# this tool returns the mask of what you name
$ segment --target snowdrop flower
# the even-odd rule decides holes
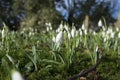
[[[113,31],[111,34],[111,38],[114,38],[115,33]]]
[[[75,36],[78,36],[78,31],[76,29],[76,31],[75,34],[76,32]]]
[[[51,25],[50,21],[49,23],[45,23],[46,26],[51,26]]]
[[[35,32],[31,32],[30,30],[29,34],[29,38],[30,37],[35,35]]]
[[[6,38],[5,37],[5,28],[3,28],[2,33],[2,39]]]
[[[85,26],[83,22],[82,27],[82,28],[80,29],[85,30]]]
[[[79,32],[82,37],[82,30],[80,29],[79,28]]]
[[[106,36],[105,38],[104,36],[104,42],[108,41],[107,40]]]
[[[102,33],[102,37],[104,38],[106,34],[103,30]]]
[[[48,26],[46,28],[47,33],[48,31],[49,33],[49,29],[50,30]]]
[[[56,32],[60,32],[63,28],[63,26],[64,25],[60,24],[57,30],[56,31]]]
[[[61,30],[56,37],[55,41],[56,43],[60,43],[62,41],[63,37],[63,32]]]
[[[113,32],[112,28],[108,28],[107,33],[108,34],[112,33]]]
[[[13,69],[11,76],[12,80],[24,80],[22,76],[18,71],[14,70]]]
[[[120,38],[120,31],[118,34],[118,38]]]
[[[98,49],[98,45],[95,50],[97,53]]]
[[[85,28],[84,32],[86,36],[87,34],[87,30]]]
[[[119,28],[116,28],[117,33],[119,30]]]
[[[29,37],[33,36],[32,35],[32,32],[29,32]]]
[[[31,32],[35,32],[34,31],[30,26],[28,30]]]
[[[61,30],[57,35],[55,39],[53,37],[53,41],[54,39],[56,49],[58,49],[62,43],[64,36],[64,34]]]
[[[38,40],[37,43],[38,44],[41,42]]]
[[[52,30],[52,26],[50,26],[50,30]]]
[[[93,33],[94,37],[96,34],[95,30]]]
[[[55,38],[54,35],[52,39],[53,41],[54,42],[55,42]]]
[[[49,23],[45,23],[47,27],[46,28],[47,33],[48,31],[52,30],[52,27],[50,21]]]
[[[84,31],[85,35],[87,35],[87,31],[83,22],[81,30],[82,29]]]
[[[103,25],[101,20],[99,20],[98,25],[100,27],[104,26]]]
[[[71,35],[69,31],[68,33],[68,39],[72,38],[71,37]]]
[[[65,30],[68,32],[69,32],[69,29],[67,25],[64,25]]]
[[[109,35],[105,35],[104,39],[104,43],[105,42],[110,38]]]
[[[73,27],[71,31],[71,36],[74,37],[76,32],[76,29]]]

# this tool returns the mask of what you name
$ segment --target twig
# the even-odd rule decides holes
[[[82,77],[93,71],[95,71],[97,67],[100,63],[102,59],[103,58],[100,58],[95,65],[91,68],[85,71],[81,72],[80,73],[73,76],[68,79],[69,80],[75,80],[80,77]]]

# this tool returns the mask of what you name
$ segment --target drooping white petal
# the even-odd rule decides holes
[[[21,74],[19,74],[21,73],[15,70],[13,70],[11,76],[12,80],[24,80]]]
[[[116,31],[119,31],[119,28],[116,28]]]
[[[71,37],[71,35],[69,31],[68,33],[68,39],[72,38]]]
[[[99,20],[98,25],[100,27],[104,26],[103,25],[101,20]]]
[[[49,29],[50,30],[48,26],[46,28],[47,33],[48,31],[49,33]]]
[[[64,36],[64,34],[61,30],[57,35],[54,42],[55,42],[55,48],[58,49],[60,48],[60,46],[62,43]]]
[[[107,33],[108,34],[112,33],[113,32],[112,28],[108,28]]]
[[[2,38],[5,38],[5,29],[3,27],[2,34]]]
[[[61,43],[63,39],[63,32],[61,30],[56,37],[55,42],[56,43]]]
[[[105,38],[104,36],[104,42],[108,41],[107,40],[106,36]]]
[[[74,37],[76,32],[75,28],[72,28],[71,32],[71,36]]]
[[[120,31],[118,34],[118,38],[120,38]]]
[[[86,36],[87,34],[87,30],[85,28],[84,32]]]
[[[94,30],[93,33],[93,35],[96,35],[97,34]]]
[[[81,29],[84,30],[85,30],[85,26],[83,22]]]
[[[95,50],[97,53],[98,49],[98,45]]]

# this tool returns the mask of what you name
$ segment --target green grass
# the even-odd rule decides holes
[[[24,76],[28,75],[26,80],[66,80],[70,77],[76,74],[77,74],[83,70],[86,70],[91,67],[96,63],[96,50],[97,46],[102,49],[103,60],[102,60],[101,64],[97,67],[97,71],[99,76],[102,80],[119,80],[120,76],[120,58],[118,54],[120,50],[120,38],[118,37],[119,31],[114,30],[114,38],[110,37],[111,33],[107,33],[108,29],[105,30],[107,31],[99,31],[101,32],[95,34],[92,32],[90,32],[86,34],[84,34],[84,30],[82,30],[82,35],[79,34],[81,30],[75,31],[75,36],[70,38],[69,40],[68,35],[71,31],[69,27],[67,32],[67,30],[63,32],[64,36],[63,40],[62,41],[58,46],[56,49],[56,43],[52,40],[54,35],[54,37],[56,37],[58,33],[54,30],[37,32],[31,29],[24,29],[20,31],[16,32],[9,31],[5,26],[4,29],[4,37],[2,37],[2,31],[1,29],[0,42],[0,80],[11,80],[11,71],[14,69],[18,70],[23,76]],[[93,74],[89,74],[85,77],[87,77],[87,79],[93,80]],[[63,27],[67,26],[68,27],[67,25],[62,25]],[[105,33],[104,37],[103,33]]]

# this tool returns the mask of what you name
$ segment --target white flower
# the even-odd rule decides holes
[[[48,26],[47,25],[46,30],[48,32],[50,30]]]
[[[76,32],[76,29],[73,27],[71,31],[71,36],[74,37]]]
[[[76,31],[75,34],[76,32],[75,36],[78,36],[78,31],[76,29]]]
[[[98,25],[100,27],[104,26],[103,25],[101,20],[99,20]]]
[[[54,35],[52,39],[53,41],[54,43],[56,38],[55,39]]]
[[[111,34],[111,38],[114,38],[115,33],[113,31]]]
[[[82,28],[80,29],[85,30],[85,26],[83,22],[82,27]]]
[[[103,30],[102,33],[102,37],[104,38],[106,34]]]
[[[2,34],[2,38],[5,38],[5,29],[3,27]]]
[[[120,38],[120,31],[118,34],[118,38]]]
[[[11,76],[12,80],[24,80],[22,76],[18,71],[14,70],[13,69]]]
[[[108,41],[107,40],[106,36],[105,38],[104,36],[104,42]]]
[[[71,37],[71,35],[69,31],[68,33],[68,39],[72,38]]]
[[[38,40],[37,43],[38,44],[41,42]]]
[[[52,30],[52,26],[50,26],[50,30]]]
[[[63,26],[64,25],[60,24],[57,30],[56,31],[56,32],[60,32],[63,28]]]
[[[69,32],[69,27],[66,25],[64,25],[65,30],[68,32]]]
[[[113,32],[112,28],[108,28],[107,33],[108,34],[112,33]]]
[[[52,30],[52,27],[50,21],[49,23],[45,23],[47,27],[46,28],[47,33],[48,31]]]
[[[116,29],[117,33],[119,30],[118,26]]]
[[[62,43],[63,39],[64,36],[62,31],[60,31],[56,37],[55,40],[55,42],[59,47],[61,43]]]
[[[96,35],[96,33],[97,32],[93,31],[93,35]]]
[[[51,26],[51,23],[49,22],[44,24],[47,26]]]
[[[82,37],[82,30],[80,29],[79,28],[79,32]]]
[[[32,36],[32,32],[29,32],[29,37]]]
[[[87,30],[85,28],[84,32],[86,36],[87,34]]]
[[[97,46],[95,51],[97,52],[98,50],[98,46]]]

